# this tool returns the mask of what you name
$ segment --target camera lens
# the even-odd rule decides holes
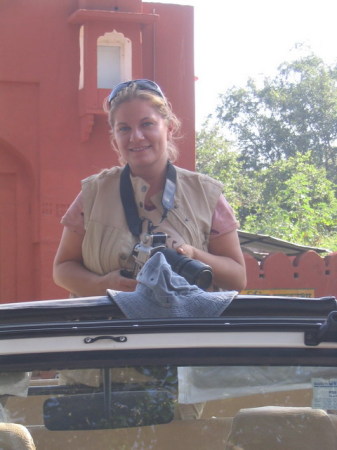
[[[165,248],[160,250],[164,255],[167,261],[170,265],[173,271],[182,276],[192,285],[196,285],[200,288],[205,290],[208,289],[212,282],[212,271],[211,267],[197,260],[191,259],[185,256],[180,254],[172,249]]]

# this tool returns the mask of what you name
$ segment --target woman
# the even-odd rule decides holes
[[[238,238],[236,221],[232,211],[222,194],[222,185],[209,177],[176,167],[172,164],[177,158],[177,149],[174,143],[174,138],[179,129],[179,122],[159,86],[150,80],[134,80],[116,85],[107,101],[112,145],[118,154],[122,167],[117,166],[83,180],[81,192],[62,219],[64,230],[55,259],[53,274],[55,282],[76,296],[92,296],[105,295],[107,288],[122,291],[133,291],[137,285],[135,279],[124,276],[127,271],[132,271],[134,266],[133,248],[148,233],[165,232],[168,237],[165,245],[190,258],[197,259],[213,268],[214,289],[242,290],[246,282],[245,265]]]

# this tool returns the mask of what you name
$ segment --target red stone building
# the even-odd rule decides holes
[[[149,78],[158,82],[170,100],[176,113],[183,122],[183,138],[179,145],[185,149],[178,164],[190,169],[194,169],[194,72],[193,49],[193,7],[187,6],[143,2],[139,0],[1,0],[0,5],[0,302],[65,297],[65,292],[54,285],[52,278],[52,262],[62,230],[59,221],[70,202],[79,191],[81,178],[117,163],[114,152],[110,148],[107,121],[102,109],[103,99],[117,82],[133,78]]]

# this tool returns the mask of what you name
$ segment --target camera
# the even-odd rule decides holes
[[[159,232],[152,234],[146,234],[141,242],[135,245],[132,255],[134,256],[135,264],[133,271],[122,270],[121,275],[134,279],[141,268],[154,253],[161,251],[174,272],[183,277],[192,285],[196,285],[200,288],[205,290],[209,288],[212,282],[213,276],[211,267],[197,260],[189,258],[180,254],[175,250],[166,247],[167,234]]]

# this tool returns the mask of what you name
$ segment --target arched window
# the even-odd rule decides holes
[[[132,55],[132,50],[131,41],[122,34],[115,31],[107,33],[97,39],[97,88],[102,89],[110,89],[120,82],[132,78],[132,65],[131,61]]]

